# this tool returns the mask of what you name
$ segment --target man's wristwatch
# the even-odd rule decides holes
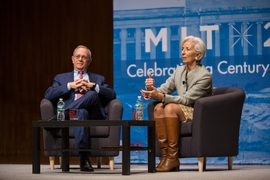
[[[91,90],[94,90],[96,86],[96,83],[92,82],[93,86],[92,84]]]

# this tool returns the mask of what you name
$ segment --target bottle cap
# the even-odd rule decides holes
[[[58,99],[62,101],[63,99],[64,98],[60,98]]]

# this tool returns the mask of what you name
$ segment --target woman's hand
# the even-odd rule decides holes
[[[152,74],[150,73],[148,73],[148,77],[149,76],[145,81],[146,90],[149,91],[153,90],[154,88],[155,90],[154,85],[155,81],[154,80],[152,77]]]
[[[154,89],[150,91],[144,90],[140,90],[140,92],[144,98],[146,100],[153,99],[158,100],[162,100],[164,96],[163,94],[158,91],[157,90],[155,87]]]

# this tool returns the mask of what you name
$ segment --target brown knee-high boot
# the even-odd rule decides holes
[[[180,124],[178,118],[165,118],[166,128],[167,133],[168,145],[167,153],[165,161],[160,167],[156,168],[157,172],[166,172],[174,170],[179,170],[179,167],[180,163],[178,155],[179,145],[179,141],[180,129],[179,131]]]
[[[163,162],[164,163],[167,152],[168,143],[167,140],[167,134],[166,129],[165,118],[155,118],[155,122],[156,132],[157,138],[161,153],[160,163],[158,164],[157,168],[161,166],[162,166]]]

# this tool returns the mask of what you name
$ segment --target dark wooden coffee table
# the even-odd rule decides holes
[[[32,124],[33,141],[32,142],[32,173],[40,173],[40,151],[44,151],[48,149],[40,149],[40,128],[58,128],[62,129],[62,149],[57,149],[62,152],[62,171],[69,171],[69,151],[72,149],[69,149],[69,127],[80,126],[88,127],[93,126],[118,126],[122,127],[122,146],[114,147],[103,147],[99,150],[104,151],[113,151],[117,150],[122,151],[122,175],[130,175],[130,151],[144,150],[148,150],[148,172],[155,173],[155,121],[150,121],[146,120],[142,121],[128,120],[110,120],[106,121],[96,120],[74,121],[43,121],[39,120],[37,121],[33,121]],[[148,127],[148,146],[144,147],[130,147],[130,126],[144,126]],[[91,151],[94,149],[86,149],[86,151]]]

